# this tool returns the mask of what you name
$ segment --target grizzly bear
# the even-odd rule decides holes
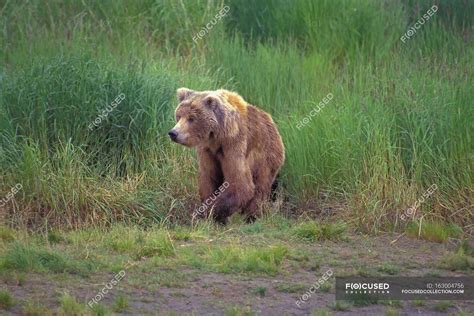
[[[228,217],[239,209],[248,222],[255,220],[263,203],[269,199],[274,181],[284,161],[284,146],[280,135],[274,122],[269,114],[248,103],[237,93],[225,90],[207,91],[195,91],[185,88],[181,88],[177,90],[178,105],[175,112],[177,124],[168,133],[172,141],[188,147],[195,147],[197,151],[199,164],[199,193],[201,202],[206,204],[206,214],[198,214],[209,217],[210,213],[215,221],[222,224],[226,224]]]

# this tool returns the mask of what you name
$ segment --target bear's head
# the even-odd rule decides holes
[[[176,124],[168,133],[172,141],[188,147],[205,146],[225,137],[231,137],[237,134],[238,130],[239,111],[232,103],[234,93],[225,90],[207,91],[195,91],[185,88],[179,88],[177,91],[178,105],[175,112]]]

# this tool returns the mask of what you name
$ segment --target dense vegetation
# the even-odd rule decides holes
[[[180,222],[187,219],[197,203],[195,156],[188,150],[169,143],[166,132],[173,124],[176,88],[182,86],[205,90],[223,88],[234,90],[273,115],[280,128],[287,150],[286,163],[281,175],[281,211],[316,213],[320,200],[343,206],[339,214],[360,228],[371,232],[389,228],[402,229],[408,222],[399,219],[434,183],[438,189],[418,207],[416,218],[453,222],[461,226],[472,224],[474,157],[473,147],[474,95],[474,48],[472,43],[474,2],[437,0],[438,11],[405,43],[399,39],[434,3],[420,0],[336,0],[260,1],[256,0],[200,1],[153,0],[137,1],[8,1],[0,0],[0,192],[4,201],[14,185],[21,184],[21,189],[0,210],[8,221],[15,224],[72,227],[121,221],[149,224],[159,221]],[[231,9],[201,39],[192,39],[226,4]],[[330,92],[334,97],[302,128],[296,126]],[[126,97],[104,117],[102,113],[121,93]],[[100,114],[100,123],[90,128]]]

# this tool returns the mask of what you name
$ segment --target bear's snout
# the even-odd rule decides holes
[[[178,132],[173,129],[169,131],[168,134],[170,137],[172,141],[176,141],[178,136]]]

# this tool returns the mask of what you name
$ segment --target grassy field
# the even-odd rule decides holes
[[[436,184],[439,189],[418,208],[416,217],[452,222],[465,226],[472,223],[473,187],[473,69],[472,20],[473,2],[463,1],[438,1],[438,11],[405,43],[399,39],[431,6],[423,1],[295,1],[290,11],[285,1],[229,1],[230,10],[206,35],[194,41],[193,37],[225,6],[219,1],[164,1],[54,1],[2,2],[1,33],[0,160],[3,197],[19,182],[23,188],[12,203],[6,203],[7,212],[15,223],[69,227],[125,221],[143,223],[187,218],[196,196],[195,158],[192,153],[170,144],[165,132],[172,126],[176,87],[187,86],[196,89],[228,88],[239,92],[250,102],[270,112],[278,123],[287,149],[286,163],[281,176],[284,197],[296,208],[315,213],[314,206],[321,196],[347,204],[346,214],[362,229],[373,232],[385,229],[402,229],[406,223],[399,220],[400,215],[418,199],[429,186]],[[90,130],[89,126],[116,97],[123,93],[126,97],[102,122]],[[330,92],[334,98],[301,129],[296,126]]]
[[[7,287],[0,294],[0,309],[10,305],[14,313],[25,313],[47,294],[44,310],[66,314],[87,312],[83,303],[99,290],[97,282],[106,282],[129,262],[135,278],[123,281],[123,296],[107,296],[101,314],[122,310],[113,304],[133,306],[127,310],[151,311],[154,304],[134,301],[142,292],[153,302],[157,286],[189,289],[189,284],[200,284],[210,298],[234,296],[224,288],[206,288],[206,283],[244,285],[249,274],[257,277],[238,304],[232,300],[207,311],[203,305],[179,306],[179,295],[195,297],[196,293],[169,291],[159,300],[166,311],[209,313],[215,312],[236,315],[252,311],[259,313],[258,300],[266,304],[278,299],[291,305],[329,267],[340,273],[369,273],[420,275],[427,273],[472,275],[472,239],[474,214],[474,105],[473,1],[461,0],[317,0],[236,0],[48,1],[0,1],[0,216],[1,220],[0,271]],[[174,124],[176,89],[183,86],[197,90],[230,89],[274,116],[286,146],[286,161],[280,175],[278,197],[262,220],[246,226],[236,217],[228,228],[214,227],[211,222],[193,223],[190,215],[198,205],[196,156],[193,151],[171,144],[166,133]],[[420,306],[397,302],[388,306],[378,304],[362,307],[375,314],[403,311],[460,312],[467,309],[463,304],[436,307],[436,303]],[[318,296],[322,304],[308,303],[304,312],[319,315],[356,308],[329,301],[329,291]],[[414,264],[410,258],[413,244],[436,252]],[[413,34],[405,35],[435,3],[438,10]],[[372,240],[374,252],[360,262],[357,255],[365,249],[360,240]],[[382,250],[402,233],[402,246],[390,256]],[[208,31],[201,31],[225,7],[230,9]],[[272,278],[279,278],[289,288],[279,291]],[[48,291],[33,293],[38,284],[50,284]],[[374,271],[364,271],[364,264],[373,266]],[[339,256],[326,246],[343,251]],[[196,273],[208,277],[196,281]],[[150,276],[157,269],[161,275]]]
[[[194,226],[179,226],[172,228],[156,225],[144,229],[140,226],[115,224],[108,229],[90,228],[66,232],[58,230],[34,235],[26,231],[5,229],[0,231],[0,278],[3,284],[0,294],[0,307],[9,313],[25,315],[108,315],[114,314],[167,315],[330,315],[346,314],[367,315],[444,315],[472,315],[474,308],[472,301],[374,301],[370,300],[334,301],[334,276],[474,276],[473,248],[466,241],[456,247],[448,243],[432,243],[408,237],[383,234],[376,237],[351,232],[344,223],[321,223],[309,220],[296,222],[278,215],[264,217],[253,224],[244,224],[243,219],[235,220],[225,227],[218,227],[207,221]],[[305,294],[325,274],[332,276],[309,297],[303,300]]]

